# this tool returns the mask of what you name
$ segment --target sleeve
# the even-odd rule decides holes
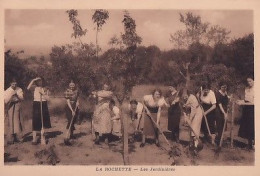
[[[139,115],[141,115],[143,110],[143,105],[140,103],[139,102],[137,106],[136,113]]]
[[[5,90],[4,95],[4,102],[7,104],[10,100],[11,99],[13,94],[12,91],[8,88],[9,89]]]
[[[113,93],[114,92],[108,91],[98,91],[97,93],[98,97],[107,98],[112,97]]]
[[[162,97],[159,101],[158,103],[159,107],[163,107],[162,106],[167,104],[164,97]]]
[[[115,115],[114,117],[116,117],[116,119],[120,119],[120,115],[119,117],[120,112],[119,108],[115,106],[114,105],[113,112]]]
[[[216,104],[217,102],[216,97],[214,92],[212,90],[211,94],[211,98],[210,96],[211,100],[211,104]]]
[[[150,95],[145,95],[143,98],[144,101],[147,102],[150,100]]]
[[[23,92],[21,88],[20,87],[17,91],[17,95],[20,100],[23,100],[24,99]]]

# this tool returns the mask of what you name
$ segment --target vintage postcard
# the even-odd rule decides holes
[[[126,1],[39,1],[1,1],[1,69],[2,73],[1,82],[1,110],[2,161],[0,169],[0,175],[54,175],[58,174],[69,175],[122,175],[151,175],[155,174],[166,175],[260,175],[259,157],[258,108],[258,81],[255,81],[259,74],[257,69],[259,54],[259,2],[255,0],[247,1],[238,0],[208,1]]]

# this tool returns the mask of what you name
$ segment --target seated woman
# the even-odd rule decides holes
[[[96,92],[92,92],[92,94],[96,97],[97,97],[98,104],[96,105],[95,110],[93,116],[93,129],[95,133],[95,144],[99,144],[100,142],[100,138],[103,134],[107,139],[108,137],[108,136],[111,132],[112,128],[111,115],[111,111],[109,108],[109,103],[112,98],[113,94],[110,90],[109,92],[109,86],[106,84],[104,84],[103,90],[98,91]]]
[[[161,113],[161,109],[163,105],[167,104],[162,96],[162,93],[160,89],[155,89],[152,93],[151,95],[145,95],[143,99],[143,103],[145,110],[144,116],[143,118],[144,122],[143,123],[143,127],[142,142],[140,146],[140,147],[144,147],[146,138],[151,138],[155,139],[155,142],[158,147],[160,146],[158,138],[159,136],[158,130],[156,126],[156,124],[159,125],[160,121]]]

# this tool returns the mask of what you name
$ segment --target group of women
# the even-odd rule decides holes
[[[160,147],[159,138],[159,132],[162,107],[165,106],[168,108],[168,129],[172,134],[172,140],[178,143],[180,131],[180,119],[184,114],[186,124],[187,122],[191,129],[190,135],[192,143],[196,150],[198,143],[198,137],[202,133],[206,142],[210,139],[212,143],[219,144],[225,124],[225,121],[228,117],[228,107],[229,99],[227,91],[228,86],[226,82],[221,82],[217,91],[212,91],[209,84],[202,85],[200,91],[196,94],[191,94],[189,90],[178,90],[176,85],[169,86],[169,91],[164,98],[160,89],[156,89],[150,94],[144,96],[142,103],[132,99],[129,104],[130,120],[129,125],[133,125],[134,131],[141,131],[142,137],[142,141],[139,147],[144,147],[146,143],[146,139],[150,138],[154,139],[156,145]],[[91,124],[95,137],[95,144],[99,144],[102,136],[107,138],[112,134],[119,137],[122,135],[121,130],[120,111],[113,98],[113,92],[109,90],[109,86],[104,84],[103,90],[92,92],[92,96],[96,98],[97,101]],[[37,145],[37,131],[44,129],[51,128],[51,122],[47,102],[49,98],[48,90],[45,88],[44,79],[39,77],[32,80],[27,87],[28,90],[32,90],[34,95],[33,104],[32,123],[33,139],[32,143]],[[7,109],[7,113],[9,120],[11,143],[19,142],[22,129],[21,120],[21,103],[24,98],[22,89],[17,86],[17,80],[12,80],[10,86],[5,92],[5,102]],[[245,90],[245,100],[239,104],[244,106],[243,115],[241,119],[241,125],[239,131],[239,136],[248,140],[249,147],[253,149],[254,139],[254,81],[252,77],[247,77],[247,83],[248,85]],[[74,124],[79,112],[79,93],[74,82],[70,82],[68,88],[65,92],[65,96],[67,104],[65,111],[68,121],[66,128],[69,130],[69,138],[73,138],[73,132],[75,128]]]

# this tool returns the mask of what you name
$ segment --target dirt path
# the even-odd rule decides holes
[[[56,165],[123,165],[122,149],[122,145],[121,141],[113,141],[108,145],[104,143],[100,145],[93,145],[93,138],[90,131],[90,121],[83,121],[81,125],[76,125],[76,129],[75,133],[76,139],[72,141],[72,146],[67,146],[63,144],[66,120],[63,118],[52,117],[52,124],[53,128],[47,133],[49,140],[48,145],[44,147],[39,144],[35,146],[31,144],[32,137],[30,131],[31,120],[26,123],[26,130],[27,136],[25,138],[25,142],[19,144],[9,145],[5,145],[4,149],[8,159],[5,163],[7,165],[25,165],[46,164],[46,157],[38,155],[45,150],[43,149],[48,149],[52,146],[54,146],[54,150],[59,159],[59,163]],[[181,153],[180,157],[175,158],[177,165],[254,165],[254,152],[244,149],[242,144],[236,137],[234,150],[229,148],[229,140],[227,140],[228,132],[225,133],[226,139],[222,151],[217,158],[214,154],[213,147],[210,145],[204,145],[204,149],[200,152],[198,157],[193,157],[189,155],[186,139],[188,139],[188,133],[185,127],[182,127],[180,138],[182,139]],[[139,148],[140,142],[129,143],[129,155],[130,165],[171,165],[173,160],[169,157],[168,152],[161,148],[158,148],[156,145],[147,143],[144,148]],[[166,118],[162,118],[162,128],[166,130]],[[167,148],[167,144],[160,137],[161,145]]]

